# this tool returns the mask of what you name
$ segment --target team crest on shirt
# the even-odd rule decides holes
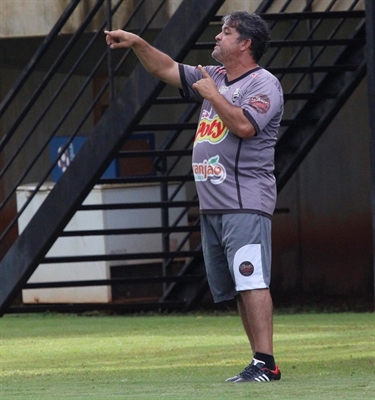
[[[219,162],[220,158],[219,155],[216,155],[207,160],[205,160],[201,163],[193,163],[192,168],[193,168],[194,178],[196,182],[204,182],[208,180],[214,185],[218,185],[222,183],[226,178],[226,171],[224,166]]]
[[[232,102],[235,103],[239,98],[241,94],[241,89],[239,88],[237,88],[232,95]]]

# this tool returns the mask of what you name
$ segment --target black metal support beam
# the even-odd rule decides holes
[[[341,65],[356,64],[356,67],[350,72],[341,71],[341,73],[330,71],[315,89],[315,94],[323,93],[327,91],[330,93],[336,91],[336,97],[334,103],[327,97],[323,96],[319,99],[310,99],[299,112],[298,116],[295,116],[293,124],[285,131],[276,145],[275,166],[275,175],[277,180],[278,190],[280,192],[303,160],[319,139],[332,120],[337,114],[366,74],[367,62],[364,47],[354,44],[344,49],[335,61],[335,65]],[[353,39],[363,39],[366,33],[364,22],[356,32]],[[312,122],[317,117],[316,123],[308,124],[308,121]],[[296,125],[297,121],[302,121],[302,124]],[[292,148],[297,145],[298,151]],[[289,149],[293,150],[289,152],[282,150]],[[283,120],[284,125],[287,122]],[[302,143],[300,138],[303,138]]]
[[[149,75],[139,64],[125,84],[118,98],[112,102],[104,115],[67,170],[56,184],[51,192],[12,247],[3,259],[0,265],[0,280],[1,284],[0,299],[0,316],[4,313],[42,260],[50,248],[106,169],[115,154],[140,120],[149,106],[161,91],[164,85]],[[154,43],[156,47],[170,55],[174,60],[182,60],[221,6],[225,0],[184,0],[171,19],[157,38]]]
[[[367,53],[368,89],[369,103],[370,133],[371,131],[370,146],[371,172],[371,189],[372,211],[372,228],[373,250],[373,255],[372,259],[373,263],[373,273],[374,283],[373,287],[374,301],[374,311],[375,309],[375,112],[374,114],[375,106],[375,4],[373,0],[366,0],[366,24],[367,46],[366,45]]]

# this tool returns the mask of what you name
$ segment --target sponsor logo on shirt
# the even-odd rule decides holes
[[[219,93],[221,94],[225,94],[230,88],[231,90],[231,86],[227,87],[229,86],[222,85],[219,89]]]
[[[195,163],[194,162],[192,166],[195,180],[196,181],[204,182],[208,180],[213,184],[217,185],[222,183],[226,178],[226,171],[224,166],[219,162],[220,158],[219,155],[216,155],[207,160],[204,160],[203,163]]]
[[[221,142],[228,134],[228,130],[217,114],[214,118],[210,118],[209,119],[210,115],[208,111],[204,110],[200,121],[197,130],[194,142],[194,146],[202,142],[209,142],[212,144],[217,144]]]
[[[270,107],[270,100],[268,96],[264,94],[260,94],[258,95],[252,96],[249,101],[249,105],[254,108],[258,113],[263,114],[267,113],[269,111]]]

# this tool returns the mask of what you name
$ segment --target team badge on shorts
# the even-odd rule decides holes
[[[267,287],[263,275],[261,245],[259,244],[249,244],[242,247],[236,251],[233,261],[233,267],[234,279],[237,291],[258,289]]]
[[[247,277],[252,275],[254,271],[254,267],[252,263],[248,261],[243,261],[239,266],[239,271],[241,274],[242,275]]]

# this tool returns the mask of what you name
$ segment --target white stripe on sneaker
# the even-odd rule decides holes
[[[270,381],[268,377],[264,374],[262,375],[257,378],[255,378],[256,381],[261,382]]]

